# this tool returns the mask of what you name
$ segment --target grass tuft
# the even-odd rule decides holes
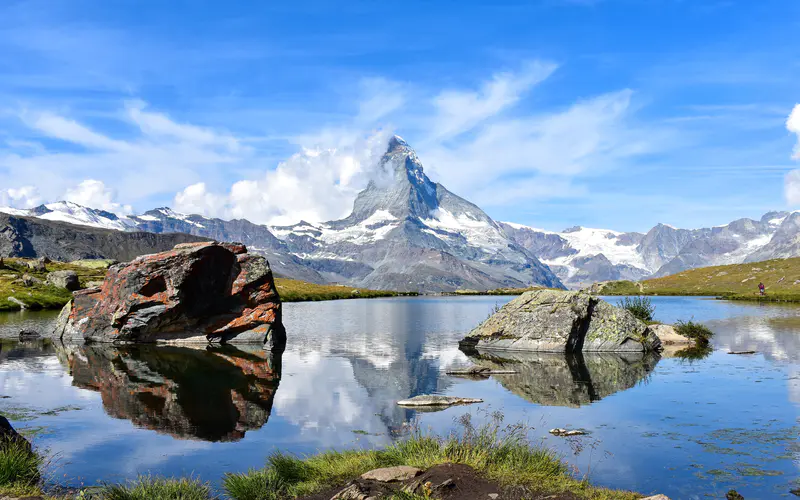
[[[501,414],[495,413],[489,423],[479,427],[473,425],[469,414],[460,419],[461,431],[444,437],[418,433],[383,450],[333,451],[303,458],[280,454],[272,455],[264,469],[252,470],[245,474],[227,474],[223,481],[225,492],[235,500],[268,500],[299,497],[313,494],[337,485],[342,485],[372,469],[400,465],[407,465],[425,469],[444,463],[456,463],[471,466],[489,479],[506,486],[526,486],[538,492],[555,493],[569,492],[580,498],[623,499],[637,498],[635,494],[594,488],[572,477],[566,464],[551,450],[531,445],[528,439],[529,427],[522,425],[503,426]],[[418,498],[404,497],[399,492],[397,498]]]
[[[618,302],[617,306],[630,312],[633,316],[642,321],[648,323],[653,321],[654,317],[655,309],[650,298],[639,296],[635,296],[633,297],[626,297]]]
[[[43,458],[28,449],[27,443],[21,440],[8,439],[0,441],[0,491],[12,491],[29,493],[38,491],[38,484],[40,480],[40,467],[43,463]]]
[[[210,485],[195,478],[181,478],[177,479],[142,476],[136,480],[123,484],[105,485],[100,488],[96,494],[96,498],[106,500],[209,500],[213,498]]]

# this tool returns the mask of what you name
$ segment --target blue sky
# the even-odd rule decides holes
[[[4,0],[0,12],[0,204],[22,207],[63,198],[120,212],[139,211],[162,205],[224,217],[245,217],[263,223],[285,223],[302,218],[324,220],[345,215],[355,195],[375,173],[374,161],[392,132],[403,136],[417,151],[431,178],[483,207],[492,217],[555,230],[574,225],[644,231],[659,221],[686,228],[715,225],[777,209],[800,208],[800,176],[793,155],[800,124],[787,130],[787,119],[800,98],[800,3],[792,1],[642,0],[546,0],[519,2],[288,2],[28,1]]]

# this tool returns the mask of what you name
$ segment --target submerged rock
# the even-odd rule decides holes
[[[406,400],[398,401],[399,406],[439,407],[470,404],[479,403],[483,403],[482,399],[456,397],[451,396],[431,395],[421,395]]]
[[[71,341],[169,343],[192,342],[246,342],[269,343],[274,346],[285,344],[285,333],[281,323],[281,305],[268,262],[263,257],[247,254],[243,245],[202,242],[177,245],[172,251],[140,257],[129,263],[111,266],[101,287],[74,292],[72,301],[63,309],[54,332],[56,337]]]
[[[38,332],[31,330],[21,330],[19,334],[19,340],[21,341],[25,341],[34,340],[40,338],[40,334]]]
[[[460,344],[465,349],[476,348],[496,350],[556,352],[646,352],[660,349],[661,343],[657,336],[643,323],[626,310],[613,306],[598,298],[582,292],[572,292],[546,289],[527,292],[510,302],[472,331]]]
[[[450,369],[445,371],[446,375],[472,377],[489,377],[490,375],[505,374],[512,374],[517,373],[513,370],[501,369],[496,369],[486,366],[474,366],[469,368],[459,369]]]
[[[582,430],[571,430],[560,428],[550,429],[549,433],[555,436],[562,437],[582,436],[587,434],[587,432]]]

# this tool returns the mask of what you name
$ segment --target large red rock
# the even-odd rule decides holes
[[[170,343],[185,342],[256,342],[282,346],[285,342],[285,332],[281,323],[281,305],[269,265],[265,258],[247,253],[245,245],[211,242],[178,244],[173,250],[157,254],[141,256],[129,263],[111,266],[102,287],[75,292],[71,303],[63,309],[56,327],[56,336],[67,341]]]

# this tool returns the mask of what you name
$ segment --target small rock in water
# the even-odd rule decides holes
[[[791,490],[790,489],[790,493],[794,495],[795,496],[800,497],[800,488],[797,489]]]
[[[754,351],[732,351],[728,353],[734,355],[744,355],[755,354],[758,352]]]
[[[36,339],[40,337],[40,334],[38,332],[30,330],[22,330],[19,334],[19,340],[22,341],[31,340]]]
[[[481,376],[486,376],[494,374],[513,374],[518,372],[512,370],[492,369],[488,367],[473,366],[465,369],[455,369],[447,370],[445,374],[452,375]]]
[[[734,490],[729,490],[727,494],[726,495],[726,500],[744,500],[744,497],[736,491]]]
[[[365,473],[361,477],[361,479],[368,480],[372,480],[382,482],[390,482],[403,481],[412,479],[422,473],[422,470],[414,467],[406,466],[397,466],[393,467],[375,469]]]
[[[406,400],[398,401],[398,406],[445,406],[462,405],[478,403],[483,403],[482,399],[456,397],[450,396],[426,395],[420,395]]]
[[[587,432],[582,430],[569,430],[561,428],[550,429],[550,433],[556,436],[563,437],[578,436],[587,434]]]

